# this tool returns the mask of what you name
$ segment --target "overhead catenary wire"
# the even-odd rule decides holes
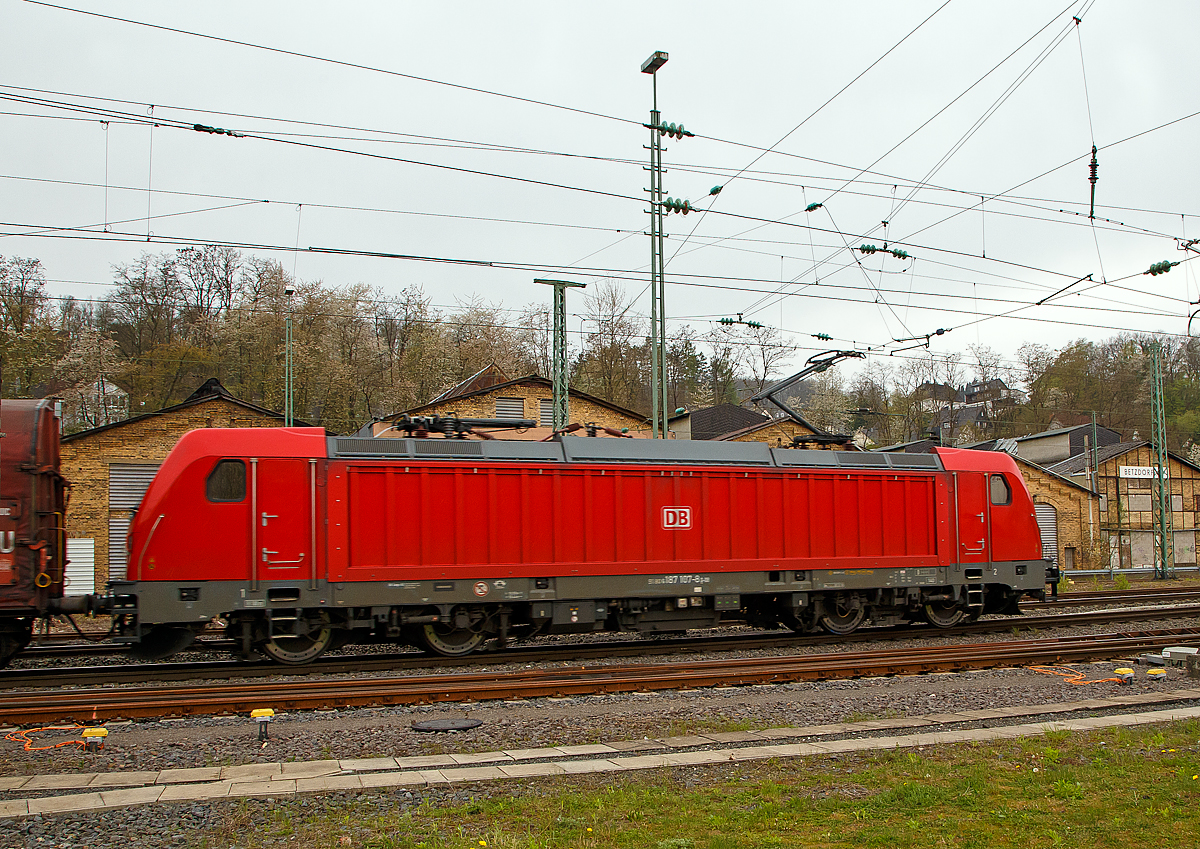
[[[369,251],[354,251],[347,249],[322,248],[313,246],[303,250],[390,259],[410,260],[526,271],[538,273],[563,271],[563,266],[551,264],[536,264],[443,257],[429,257]],[[1083,322],[1027,316],[1020,316],[1019,320],[1041,323],[1119,331],[1130,331],[1128,325],[1108,325],[1092,322]],[[731,286],[727,283],[706,282],[699,280],[672,280],[674,285],[748,292],[765,291],[743,286]],[[270,246],[233,243],[203,242],[199,240],[174,240],[176,244],[185,245],[207,244],[244,249],[291,251],[289,246]],[[618,269],[585,269],[593,273],[612,278],[640,281],[640,277]],[[941,306],[914,305],[913,309],[952,314],[972,315],[970,311]],[[874,299],[868,300],[813,293],[810,298],[845,303],[872,303]],[[1023,303],[1006,312],[989,315],[977,320],[984,321],[999,318],[1011,318],[1017,313],[1036,305],[1032,303]],[[92,233],[69,234],[69,238],[103,238],[104,234]],[[693,277],[723,280],[732,279],[718,275],[686,275]],[[117,241],[142,241],[141,237],[133,233]],[[1173,334],[1160,330],[1147,332],[1154,332],[1183,337],[1187,334]],[[1128,279],[1141,276],[1140,272],[1117,280]],[[958,325],[960,329],[975,322]],[[1184,262],[1193,260],[1199,257],[1188,257]],[[54,237],[65,237],[60,233]]]
[[[376,134],[401,136],[411,139],[424,139],[473,150],[509,153],[522,153],[584,159],[642,167],[643,161],[622,157],[613,157],[538,149],[485,142],[474,142],[440,137],[401,133],[387,130],[351,127],[342,125],[282,118],[267,117],[196,107],[167,107],[156,103],[156,109],[170,108],[217,115],[242,117],[296,124],[342,128]],[[879,176],[885,180],[875,183],[858,178],[853,181],[858,185],[876,185],[888,187],[896,185],[898,181],[906,186],[917,182],[894,175],[775,150],[774,155],[795,158],[835,168],[857,171],[859,175],[868,174]],[[1069,214],[1081,214],[1059,208],[1068,201],[1008,195],[992,197],[995,201]],[[798,174],[774,171],[751,171],[746,169],[741,179],[775,182],[768,177],[789,177],[809,182],[835,179],[808,174]],[[0,84],[0,90],[7,89],[34,92],[133,105],[148,105],[140,101],[61,92]],[[673,170],[693,171],[713,176],[723,176],[727,178],[736,168],[682,162],[673,164]],[[977,190],[948,187],[927,182],[922,186],[925,190],[951,193],[974,197],[980,196]],[[23,117],[90,122],[89,118],[28,113],[12,113],[0,112],[0,115],[17,115]],[[1156,210],[1137,207],[1119,207],[1107,206],[1103,208],[1157,215],[1178,216],[1180,212],[1169,210]],[[382,141],[379,139],[366,139],[343,136],[311,136],[350,141]],[[116,117],[108,119],[107,123],[140,124],[144,121],[124,121]],[[844,188],[838,192],[873,197],[870,193],[852,192]],[[1109,223],[1130,227],[1127,223],[1103,219]],[[931,202],[913,199],[913,203],[935,205]],[[263,130],[258,132],[269,136],[273,132]],[[423,144],[427,142],[414,141],[404,143]],[[801,187],[802,183],[784,183]],[[53,104],[46,104],[44,108],[54,108]]]
[[[952,148],[951,152],[944,156],[942,160],[936,165],[934,167],[926,176],[926,177],[919,181],[917,185],[912,188],[909,194],[907,199],[910,200],[924,183],[926,183],[933,175],[938,170],[947,162],[949,157],[953,155],[954,152],[961,148],[962,144],[965,144],[965,140],[971,136],[982,125],[981,121],[984,120],[992,114],[993,114],[996,108],[998,108],[998,104],[994,105],[991,112],[985,114],[984,118],[979,121],[977,121],[975,126],[970,130],[968,132],[967,136],[966,136],[958,142],[956,147]],[[894,147],[879,158],[874,161],[869,167],[873,167],[886,156],[896,148]],[[967,91],[968,91],[980,82],[989,75],[993,71],[989,71],[988,73],[983,76],[980,80],[968,87]],[[1025,42],[1028,43],[1034,37],[1038,34],[1043,31],[1052,23],[1053,19],[1049,23],[1040,30],[1033,36]],[[842,188],[852,183],[857,176],[861,176],[861,173],[852,178],[844,184]],[[838,193],[836,190],[835,192],[826,198],[824,202],[828,202],[832,197]],[[999,63],[996,67],[997,68],[1004,64],[1009,57],[1007,57]],[[915,132],[904,139],[899,143],[901,144],[913,135],[917,131],[913,131]],[[957,97],[951,103],[955,102],[963,95],[961,94]],[[936,114],[941,114],[941,111],[944,111],[945,108],[949,108],[949,105],[948,105]],[[1013,52],[1010,57],[1020,50],[1018,47],[1018,50]],[[1017,84],[1019,85],[1019,82],[1023,81],[1024,78],[1020,78]],[[1058,13],[1060,14],[1055,15],[1055,19],[1063,13]],[[744,235],[744,232],[750,232],[748,231],[743,231],[743,233],[739,233],[739,235]],[[1037,64],[1040,64],[1040,60],[1035,60]],[[792,218],[791,214],[785,218]],[[1010,87],[1009,93],[1011,93],[1011,90],[1015,90]],[[902,208],[905,204],[901,203]],[[1068,8],[1072,4],[1068,4]],[[1007,99],[1006,95],[1003,99]],[[931,117],[930,121],[934,120]],[[1002,100],[999,102],[1001,103],[1004,101]],[[933,117],[935,118],[938,116],[936,115]],[[963,92],[964,95],[967,92]],[[755,227],[750,229],[756,229]],[[898,144],[896,147],[900,146]],[[797,212],[793,214],[798,214]],[[918,130],[922,128],[918,128]],[[1074,0],[1071,1],[1074,2]],[[1043,56],[1044,59],[1044,53]]]
[[[747,170],[774,150],[879,64],[950,4],[951,0],[944,0],[944,2],[856,76],[844,85],[773,144],[760,152],[745,166],[728,178],[722,186],[722,190],[736,180]],[[705,216],[713,204],[701,211],[701,215],[690,232],[667,261],[668,266],[675,257],[703,222]]]
[[[466,169],[444,164],[393,156],[326,145],[319,145],[283,139],[279,139],[250,133],[252,134],[237,134],[242,137],[253,138],[265,141],[272,141],[284,144],[291,144],[339,153],[368,157],[402,163],[461,172],[466,173],[567,190],[602,195],[619,199],[643,203],[642,199],[632,196],[623,195],[590,188],[546,181],[541,181],[523,177],[478,169]],[[793,227],[801,226],[787,220],[790,215],[780,219],[773,219],[756,216],[741,215],[726,211],[709,209],[717,215],[758,222],[762,224],[776,224]],[[162,120],[144,119],[130,113],[123,113],[134,119],[133,123],[148,123],[154,126],[166,126],[189,131],[194,131],[197,126],[188,122],[175,119],[168,121]],[[112,117],[110,113],[104,112],[97,113],[90,109],[81,109],[101,117]],[[61,104],[56,108],[73,109],[80,109],[76,104]],[[957,214],[975,208],[979,204],[975,204],[969,207],[957,207]],[[915,188],[906,199],[905,204],[913,201]],[[869,231],[857,237],[867,237],[874,231]],[[952,215],[941,220],[945,222],[956,216]],[[1168,126],[1182,119],[1177,120],[1161,126]],[[749,232],[760,227],[755,227],[743,232]],[[993,195],[991,199],[996,199],[1001,195]],[[1131,138],[1146,134],[1143,132]],[[1032,181],[1026,181],[1022,186]],[[927,227],[918,232],[923,232]]]
[[[423,261],[480,266],[507,267],[512,265],[511,261],[426,256],[409,254],[323,246],[301,247],[187,237],[155,236],[153,243],[165,246],[175,245],[228,247],[243,250],[260,250],[274,252],[288,252],[301,251],[381,258]],[[144,236],[133,233],[108,233],[77,227],[37,227],[9,222],[0,222],[0,226],[23,227],[28,231],[20,235],[36,237],[91,239],[119,242],[145,242]],[[738,282],[770,282],[768,278],[688,273],[679,276]],[[636,274],[638,270],[607,267],[591,267],[578,270],[600,275],[615,276]],[[569,266],[544,264],[527,267],[534,268],[566,270]],[[960,297],[948,293],[929,292],[916,294],[949,298]],[[1009,299],[991,299],[1035,307],[1036,303],[1016,302]],[[856,288],[824,281],[823,286],[841,288]],[[878,292],[879,287],[869,282],[863,291]],[[1141,276],[1140,272],[1119,279],[1131,279]],[[1043,269],[1036,270],[1055,276],[1059,273]],[[1129,290],[1144,297],[1146,293],[1141,290]],[[842,268],[848,268],[857,263],[848,263]],[[904,290],[886,290],[893,294]],[[1170,299],[1182,303],[1181,299]]]
[[[811,236],[811,233],[810,234]]]
[[[29,4],[156,30],[243,47],[385,75],[534,105],[563,110],[583,115],[630,124],[639,125],[637,121],[583,109],[446,81],[405,73],[397,71],[280,48],[142,21],[46,2],[42,0],[23,0]]]

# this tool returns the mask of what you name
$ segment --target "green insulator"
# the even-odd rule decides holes
[[[810,213],[819,209],[823,207],[823,203],[811,203],[806,207],[805,212]]]

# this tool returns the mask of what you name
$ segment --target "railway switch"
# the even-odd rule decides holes
[[[275,715],[273,709],[269,708],[252,709],[251,716],[258,723],[258,741],[267,741],[269,738],[269,724],[273,719]]]

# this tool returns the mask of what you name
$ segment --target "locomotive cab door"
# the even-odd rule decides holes
[[[985,563],[989,561],[991,544],[990,506],[986,474],[974,472],[954,472],[955,488],[957,555],[957,562],[965,564]]]
[[[259,582],[306,581],[311,589],[315,589],[317,580],[316,511],[317,464],[315,460],[266,458],[252,461],[252,525],[251,570],[252,588],[257,588]]]

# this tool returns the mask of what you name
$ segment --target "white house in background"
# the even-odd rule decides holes
[[[104,426],[129,418],[129,395],[123,390],[105,377],[96,381],[77,385],[60,391],[62,428],[67,432]]]

